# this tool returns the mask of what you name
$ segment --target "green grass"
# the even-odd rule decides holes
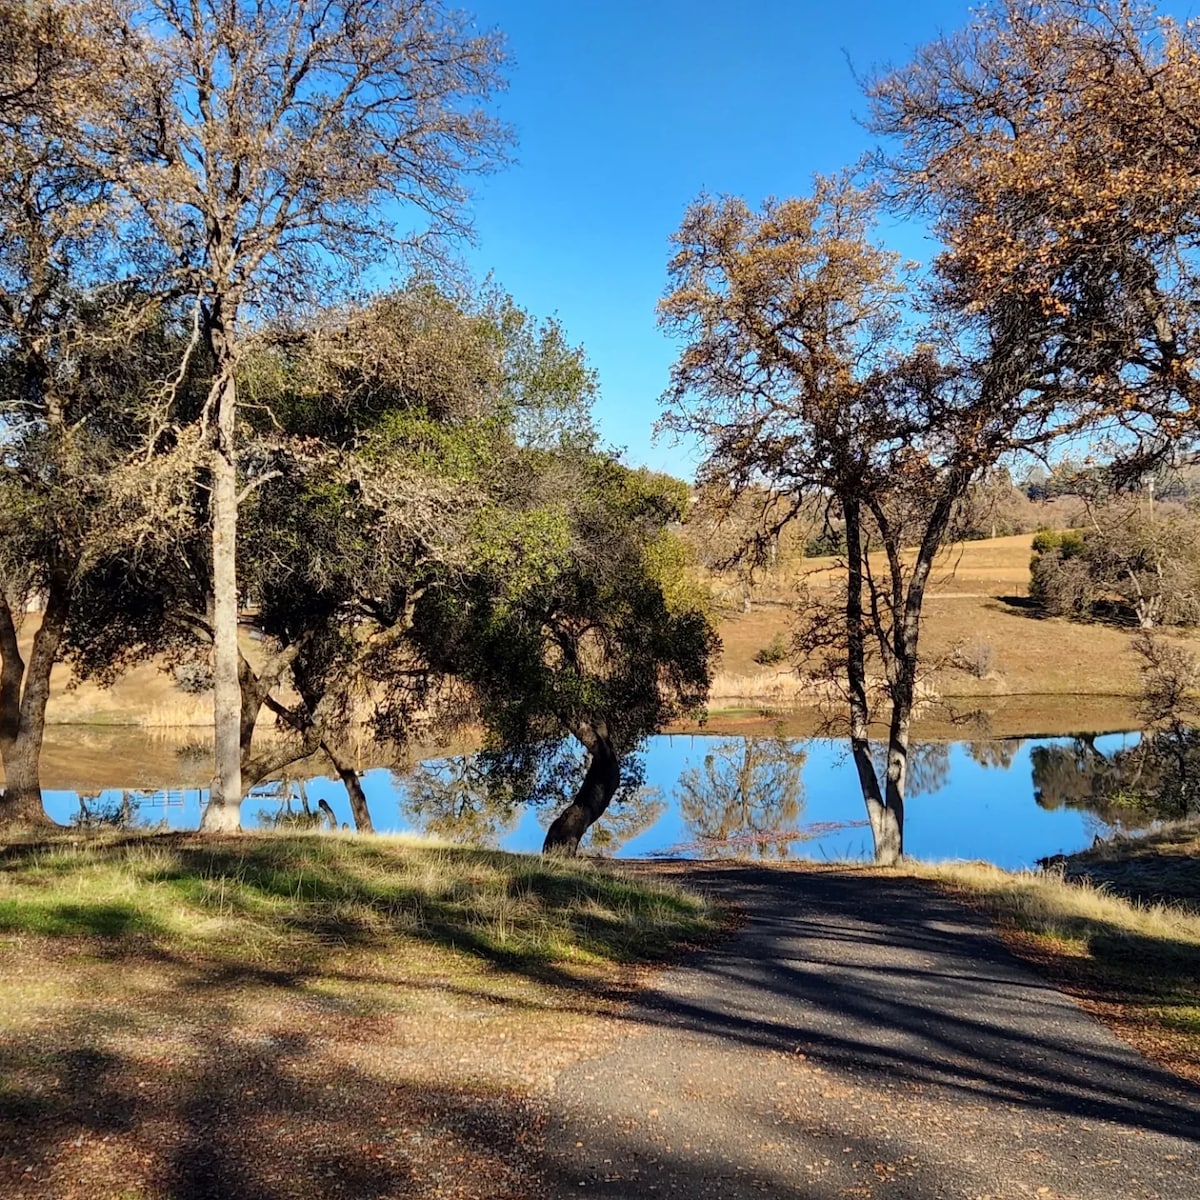
[[[279,833],[213,839],[177,834],[58,839],[33,845],[12,844],[0,850],[0,937],[84,937],[232,960],[263,962],[304,960],[333,947],[359,946],[386,949],[429,943],[523,970],[566,964],[623,963],[651,960],[717,929],[718,915],[700,898],[667,887],[629,880],[612,867],[410,842],[400,839]]]
[[[610,865],[491,853],[388,837],[277,833],[208,838],[190,834],[102,834],[0,844],[0,1164],[0,1193],[49,1200],[62,1196],[141,1196],[154,1200],[187,1194],[326,1196],[343,1180],[356,1195],[477,1195],[476,1180],[498,1179],[496,1194],[517,1194],[557,1072],[620,1036],[613,1015],[642,975],[637,966],[718,930],[721,915],[696,896],[624,874]]]

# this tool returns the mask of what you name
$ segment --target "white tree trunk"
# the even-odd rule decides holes
[[[243,793],[241,763],[241,695],[238,641],[238,600],[236,558],[237,529],[236,426],[236,386],[231,367],[221,385],[217,408],[218,439],[211,458],[212,486],[211,509],[212,532],[214,722],[215,726],[215,773],[209,802],[201,823],[202,830],[216,832],[237,831],[240,827],[240,810]]]

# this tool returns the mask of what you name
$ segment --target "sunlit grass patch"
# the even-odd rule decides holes
[[[425,943],[520,967],[570,963],[626,963],[655,958],[716,928],[716,917],[704,900],[662,885],[628,880],[611,868],[586,862],[541,859],[399,839],[295,834],[259,834],[217,839],[175,834],[139,838],[99,837],[9,847],[0,858],[0,933],[50,937],[139,938],[172,949],[226,958],[246,956],[256,961],[311,956],[331,947],[358,946],[395,949],[410,943]]]

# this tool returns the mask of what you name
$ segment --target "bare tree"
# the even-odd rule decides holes
[[[736,492],[763,486],[788,502],[775,519],[781,523],[815,502],[837,505],[845,525],[845,585],[838,611],[823,605],[810,615],[802,648],[824,664],[829,682],[845,702],[842,711],[874,836],[877,860],[889,864],[902,854],[904,803],[910,767],[910,731],[917,696],[920,623],[932,567],[973,484],[1007,451],[1045,436],[1049,410],[1022,397],[1024,373],[1001,337],[986,328],[971,341],[972,357],[959,350],[949,324],[932,331],[943,341],[943,354],[913,335],[906,297],[912,285],[894,256],[872,243],[873,197],[843,181],[823,179],[809,198],[769,203],[758,213],[738,199],[700,200],[690,208],[675,239],[669,287],[660,309],[663,325],[684,342],[666,399],[665,427],[700,438],[709,450],[700,477]],[[882,700],[889,734],[883,778],[872,761],[869,734]]]
[[[239,369],[247,328],[267,312],[337,295],[393,250],[427,254],[447,235],[464,233],[464,178],[501,160],[506,133],[481,107],[500,83],[500,39],[472,32],[467,18],[435,0],[230,0],[95,0],[87,12],[114,44],[113,75],[123,81],[104,112],[90,113],[85,132],[94,160],[168,248],[174,260],[173,287],[194,300],[196,324],[187,355],[205,353],[212,379],[197,419],[209,498],[213,582],[206,615],[213,632],[216,774],[203,828],[236,829],[240,824],[242,693],[239,679],[237,534],[239,502],[268,475],[239,480]],[[167,394],[159,422],[160,438],[170,441],[179,420]]]
[[[1177,451],[1195,438],[1200,404],[1200,320],[1194,285],[1200,237],[1200,29],[1125,0],[1051,0],[1033,5],[1003,0],[980,9],[964,29],[921,48],[907,66],[882,74],[869,87],[875,129],[885,136],[884,174],[894,199],[929,222],[944,247],[937,264],[944,300],[964,311],[1001,317],[1010,335],[1042,351],[1026,382],[1027,391],[1082,410],[1114,431],[1113,447],[1140,475],[1146,456]]]

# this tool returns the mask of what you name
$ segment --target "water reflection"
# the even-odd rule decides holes
[[[639,774],[592,832],[590,852],[636,857],[669,853],[714,856],[846,858],[870,857],[871,847],[855,771],[844,742],[766,736],[673,735],[651,739]],[[912,747],[907,829],[908,850],[917,857],[983,859],[1010,867],[1032,865],[1037,858],[1087,847],[1095,834],[1119,823],[1130,829],[1149,821],[1153,814],[1127,805],[1130,790],[1166,778],[1166,752],[1135,733],[1069,737],[921,743]],[[522,777],[493,772],[485,759],[463,755],[432,760],[403,775],[385,767],[365,771],[362,782],[375,825],[379,831],[416,831],[459,842],[536,852],[558,803],[576,783],[583,764],[563,756],[554,780],[538,777],[539,804],[525,804]],[[118,823],[195,828],[207,794],[197,787],[144,787],[47,791],[46,806],[56,821],[83,825]],[[338,828],[350,821],[348,800],[340,780],[316,775],[257,787],[242,809],[246,825]]]
[[[258,808],[254,823],[261,828],[301,830],[323,829],[330,831],[338,828],[337,817],[328,801],[322,797],[317,798],[315,807],[310,802],[306,780],[283,780],[276,783],[268,783],[255,790],[256,799],[277,801],[278,807]]]
[[[587,849],[592,852],[615,856],[630,843],[653,829],[667,812],[668,804],[659,788],[639,787],[621,801],[611,806],[589,832]]]
[[[1024,744],[1025,739],[1010,738],[981,741],[970,741],[965,744],[966,751],[972,760],[983,767],[1004,770],[1010,769],[1018,752]]]
[[[1031,754],[1035,800],[1043,809],[1072,808],[1096,815],[1110,825],[1139,825],[1156,818],[1169,819],[1185,817],[1200,808],[1200,732],[1187,726],[1171,726],[1106,750],[1093,735],[1077,735],[1066,743],[1037,746]]]
[[[408,772],[392,771],[392,777],[399,799],[400,814],[406,824],[430,836],[458,843],[494,846],[518,823],[520,802],[511,777],[490,770],[483,756],[462,755],[429,761]]]
[[[779,736],[722,739],[704,754],[702,763],[683,770],[677,785],[679,811],[691,838],[674,849],[681,853],[696,853],[716,857],[748,854],[776,858],[788,857],[790,846],[804,835],[797,827],[804,801],[803,767],[808,755],[804,748]]]
[[[950,746],[945,743],[915,743],[909,749],[907,795],[910,799],[939,792],[948,784],[950,777]],[[886,773],[882,746],[877,756],[881,761],[879,775],[882,779]]]

